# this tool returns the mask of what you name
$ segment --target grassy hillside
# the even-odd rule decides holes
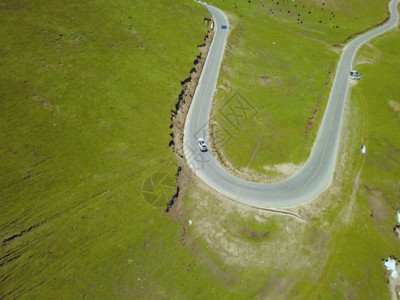
[[[308,289],[312,298],[325,293],[345,297],[386,299],[390,297],[385,290],[386,282],[379,260],[391,255],[400,256],[399,241],[393,232],[393,228],[397,223],[397,213],[400,209],[399,175],[400,171],[397,159],[400,150],[399,121],[400,113],[398,93],[400,87],[395,75],[400,73],[400,68],[392,63],[398,60],[397,46],[400,42],[398,29],[376,39],[361,48],[356,58],[355,67],[366,75],[353,89],[349,105],[351,109],[349,127],[353,134],[353,140],[348,146],[350,157],[347,173],[354,172],[344,185],[341,200],[344,204],[340,214],[347,217],[350,223],[346,226],[337,226],[333,231],[334,238],[330,244],[331,253],[328,262],[322,271],[324,278],[314,290]],[[360,144],[365,144],[367,148],[365,158],[360,152]],[[356,180],[357,172],[361,178]],[[309,300],[309,296],[303,298]]]
[[[366,77],[355,87],[352,97],[352,101],[359,106],[363,116],[362,123],[364,127],[362,141],[368,148],[368,152],[362,176],[366,193],[385,200],[389,207],[390,211],[400,210],[400,198],[399,181],[400,167],[399,163],[400,145],[399,121],[400,117],[400,100],[399,96],[400,84],[396,79],[400,73],[400,67],[395,62],[399,60],[397,49],[400,39],[396,30],[374,40],[370,43],[362,47],[356,61],[356,66]]]
[[[185,201],[185,218],[194,221],[186,233],[164,210],[168,201],[176,189],[174,156],[168,146],[170,139],[170,112],[180,91],[180,81],[186,78],[207,30],[202,21],[208,13],[193,1],[103,1],[91,2],[67,1],[6,1],[0,3],[0,169],[1,214],[0,223],[0,298],[136,298],[143,299],[166,298],[277,298],[335,295],[332,280],[341,279],[340,295],[346,295],[360,282],[353,295],[388,298],[379,258],[395,253],[391,216],[396,206],[395,172],[397,164],[380,162],[381,174],[391,173],[389,181],[362,172],[363,186],[352,211],[361,213],[350,218],[355,226],[343,226],[341,209],[349,203],[348,197],[340,197],[326,213],[318,215],[304,226],[282,218],[256,217],[260,212],[243,215],[241,210],[233,211],[193,184]],[[218,99],[229,99],[237,89],[257,109],[256,119],[244,124],[231,141],[244,144],[241,153],[228,153],[230,147],[223,148],[236,166],[246,166],[262,128],[273,128],[273,136],[261,139],[251,168],[263,173],[263,165],[286,161],[301,162],[312,142],[321,113],[315,114],[315,121],[305,134],[309,118],[320,100],[321,112],[327,97],[331,78],[329,73],[339,55],[330,49],[333,44],[382,20],[385,16],[384,1],[339,1],[326,3],[326,10],[321,9],[322,1],[314,1],[303,9],[298,2],[281,2],[278,7],[290,10],[290,14],[279,10],[275,2],[236,1],[237,8],[229,1],[214,1],[218,6],[228,11],[234,26],[220,83],[226,86],[227,92],[218,89]],[[369,219],[370,208],[364,200],[368,193],[389,194],[390,211],[384,217]],[[385,145],[391,145],[389,154],[395,158],[396,144],[387,141],[394,137],[389,135],[369,154],[363,169],[373,168],[379,155],[387,155]],[[355,172],[351,168],[345,178],[344,194],[350,194]],[[357,151],[351,152],[350,164],[358,171],[360,162]],[[391,53],[384,65],[388,68],[395,57],[393,49],[378,50]],[[389,131],[383,129],[367,136],[369,141]],[[314,288],[323,272],[331,277]],[[328,23],[330,8],[335,12],[335,22]],[[354,130],[354,146],[358,150],[360,138]],[[384,119],[394,112],[387,108],[380,117]],[[375,83],[366,76],[363,89]],[[363,263],[370,263],[370,272],[364,273]],[[301,14],[303,23],[298,24],[294,12]],[[364,92],[354,92],[354,96],[364,100]],[[288,256],[279,256],[281,249],[288,249]],[[389,43],[398,44],[397,37],[392,36]],[[342,265],[342,255],[352,252]],[[267,159],[258,156],[270,149]],[[378,100],[367,116],[380,105]],[[376,76],[386,73],[390,69],[382,69]],[[352,234],[363,231],[357,240]],[[285,113],[292,121],[284,123]],[[298,93],[304,94],[299,104]]]
[[[274,169],[274,165],[289,163],[302,165],[309,156],[329,94],[341,48],[340,44],[355,33],[360,32],[377,24],[385,19],[387,14],[386,1],[371,1],[359,5],[359,1],[271,1],[235,1],[236,5],[229,1],[213,1],[228,12],[233,27],[229,44],[229,48],[220,77],[216,101],[214,137],[218,147],[235,169],[248,173],[256,173],[264,175],[266,180],[272,177],[281,178],[278,170]],[[237,91],[253,106],[255,114],[246,115],[239,109],[235,109],[237,115],[233,117],[230,110],[235,100],[235,95]]]
[[[0,63],[2,71],[0,75],[0,179],[1,199],[0,298],[24,297],[29,298],[80,298],[84,297],[127,298],[157,298],[191,294],[190,286],[195,282],[203,287],[198,294],[210,292],[211,287],[202,283],[215,279],[204,266],[200,266],[190,250],[179,243],[183,229],[164,212],[167,202],[176,190],[174,157],[169,147],[171,110],[181,90],[180,81],[187,77],[198,52],[196,45],[201,44],[208,28],[203,25],[203,18],[208,16],[207,11],[192,1],[147,2],[143,1],[2,1],[0,5]],[[159,172],[168,179],[155,192],[164,194],[156,205],[150,205],[142,195],[142,188],[150,190],[148,177]],[[193,271],[188,270],[188,265],[193,265]]]
[[[306,222],[302,223],[292,218],[272,215],[262,211],[244,207],[223,199],[199,185],[193,186],[185,200],[187,218],[199,224],[191,229],[190,236],[203,236],[213,254],[240,275],[240,280],[247,285],[242,287],[254,291],[254,298],[277,299],[390,299],[385,271],[381,260],[391,255],[400,256],[398,240],[393,231],[400,206],[398,157],[400,138],[398,134],[400,103],[398,96],[399,84],[396,76],[400,71],[396,64],[398,60],[397,46],[400,42],[397,29],[361,48],[355,67],[366,75],[354,88],[346,109],[345,124],[336,170],[331,188],[312,203],[297,210]],[[295,132],[305,130],[303,125],[309,120],[300,114],[303,101],[285,101],[293,89],[303,89],[306,96],[310,95],[294,79],[279,87],[281,79],[276,78],[274,73],[267,76],[268,89],[264,92],[268,97],[261,99],[246,96],[262,94],[261,84],[256,88],[257,76],[265,63],[267,72],[277,63],[291,60],[297,50],[302,51],[297,60],[300,65],[297,70],[292,64],[286,64],[289,71],[283,69],[284,62],[274,72],[307,74],[309,62],[301,61],[309,53],[303,50],[307,43],[287,38],[287,32],[270,29],[270,34],[264,37],[273,45],[255,49],[248,41],[253,33],[245,28],[252,22],[243,16],[242,20],[233,31],[236,43],[232,48],[232,55],[225,60],[225,70],[218,89],[216,120],[234,132],[223,146],[229,160],[237,167],[243,167],[254,149],[258,151],[250,167],[257,168],[256,159],[258,155],[261,167],[269,159],[275,164],[282,157],[289,161],[296,161],[302,154],[296,151],[306,145],[305,141],[276,149],[285,140],[270,138],[268,146],[258,142],[254,136],[260,136],[260,128],[266,130],[262,137],[281,134],[283,129],[291,132],[284,136],[297,140]],[[242,96],[257,109],[253,119],[245,117],[239,129],[235,129],[222,112],[238,89]],[[264,109],[264,103],[274,96],[274,92],[281,93],[270,106],[270,110]],[[286,54],[280,59],[273,49],[280,43],[286,43],[278,50]],[[362,156],[360,148],[363,143],[367,146],[367,154]],[[278,119],[289,119],[278,126],[272,126]],[[309,54],[308,61],[319,61],[318,50],[315,59]],[[263,116],[269,122],[267,127],[262,125]],[[296,41],[294,46],[290,47],[289,41]],[[333,45],[324,42],[328,50]],[[308,41],[310,47],[318,42]],[[257,55],[266,57],[257,60]],[[236,16],[231,16],[233,20],[239,20]],[[247,76],[254,76],[247,82]]]
[[[398,133],[400,113],[399,84],[397,79],[400,69],[394,62],[398,61],[397,46],[400,42],[397,29],[364,45],[356,58],[355,68],[366,76],[354,86],[346,110],[345,121],[338,161],[331,188],[316,200],[296,210],[306,222],[285,216],[272,215],[267,212],[246,207],[227,200],[206,189],[200,184],[192,186],[185,200],[185,212],[188,219],[194,220],[187,239],[196,242],[196,238],[203,237],[197,247],[204,247],[218,259],[223,261],[233,280],[240,281],[250,297],[265,299],[389,299],[390,295],[382,259],[392,255],[400,258],[399,241],[392,229],[397,223],[397,212],[400,208],[399,177],[400,173],[398,159],[400,137]],[[364,143],[368,152],[362,156],[360,148]]]

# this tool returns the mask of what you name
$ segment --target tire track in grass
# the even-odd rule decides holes
[[[357,166],[355,169],[351,178],[356,178],[352,181],[353,183],[352,188],[353,190],[350,199],[349,205],[344,219],[345,223],[349,223],[351,215],[352,210],[357,197],[356,198],[360,185],[360,179],[366,159],[368,153],[362,154],[360,151],[359,156],[362,156],[362,160],[358,160]],[[361,138],[360,145],[366,145],[368,140],[367,127],[368,129],[368,114],[366,100],[360,96],[361,120]],[[350,98],[351,93],[348,97]]]
[[[254,159],[257,153],[261,143],[263,135],[263,131],[260,131],[260,133],[257,141],[256,146],[249,161],[249,162],[246,167],[246,172]]]

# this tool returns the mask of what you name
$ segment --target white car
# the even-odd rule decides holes
[[[204,139],[203,138],[199,138],[198,141],[200,150],[203,152],[206,152],[207,150],[207,146]]]
[[[352,70],[354,71],[350,71],[350,75],[351,79],[359,80],[363,78],[363,74],[360,74],[359,72]]]

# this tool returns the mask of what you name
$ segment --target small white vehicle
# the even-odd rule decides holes
[[[350,71],[350,75],[351,79],[359,80],[363,78],[363,74],[360,74],[359,72],[352,70],[354,71]]]
[[[204,139],[203,138],[199,138],[198,141],[200,150],[203,152],[206,152],[207,150],[207,146]]]

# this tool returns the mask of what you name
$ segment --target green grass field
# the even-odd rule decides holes
[[[399,176],[400,172],[397,159],[400,139],[398,134],[400,103],[398,96],[399,85],[396,79],[400,70],[394,62],[398,61],[397,46],[400,42],[397,30],[372,41],[371,45],[362,47],[354,67],[365,74],[365,78],[354,87],[348,105],[341,150],[332,188],[305,209],[311,214],[306,224],[302,225],[285,217],[263,216],[259,210],[247,213],[245,208],[231,204],[234,208],[226,209],[227,202],[197,186],[192,189],[186,199],[188,216],[201,224],[192,235],[204,235],[213,250],[227,264],[235,266],[236,271],[241,269],[246,281],[257,282],[252,275],[261,270],[264,281],[254,288],[258,297],[276,299],[390,299],[382,259],[391,255],[400,256],[397,239],[392,230],[397,221],[396,213],[400,208]],[[228,71],[220,81],[220,85],[228,86],[226,80],[230,81],[232,92],[226,92],[223,87],[218,90],[216,119],[233,131],[221,112],[225,106],[225,102],[237,90],[259,110],[253,120],[247,120],[233,138],[224,145],[224,153],[235,167],[243,168],[255,147],[261,121],[262,113],[271,115],[268,119],[267,134],[278,134],[285,126],[294,133],[285,135],[296,139],[294,132],[304,130],[293,125],[297,119],[307,123],[307,115],[292,117],[299,110],[288,109],[277,100],[271,112],[259,108],[269,99],[246,97],[246,93],[257,94],[261,88],[247,89],[247,85],[258,81],[254,75],[251,83],[246,82],[247,76],[258,74],[265,60],[259,59],[255,65],[248,63],[248,53],[257,53],[257,51],[239,51],[236,47],[252,47],[245,40],[249,39],[248,34],[242,34],[244,25],[238,20],[239,25],[234,29],[243,43],[236,42],[232,50],[233,55],[228,57],[225,62]],[[270,164],[280,162],[279,157],[287,156],[284,161],[294,161],[303,154],[292,145],[286,149],[274,149],[283,139],[270,139],[268,147],[258,146],[262,163],[254,159],[251,166],[260,168],[274,154]],[[289,122],[273,127],[273,119],[288,118]],[[272,84],[268,95],[272,95],[272,89],[281,90],[273,84],[275,73],[271,73]],[[365,159],[360,152],[361,143],[368,147]],[[290,89],[302,89],[294,82]],[[206,226],[217,229],[207,231],[201,228]],[[296,47],[302,51],[301,44],[296,43]],[[281,96],[289,93],[283,90]],[[207,195],[199,197],[200,192]],[[280,51],[286,51],[287,45]],[[235,82],[235,77],[242,79]]]
[[[192,184],[184,201],[184,218],[194,222],[187,232],[165,212],[166,204],[176,190],[174,177],[177,167],[169,147],[171,111],[181,90],[180,81],[187,77],[208,28],[202,23],[208,12],[193,1],[117,1],[112,2],[4,1],[0,2],[0,66],[0,180],[1,198],[0,299],[25,298],[187,299],[312,298],[334,299],[346,297],[384,299],[388,296],[381,259],[391,254],[400,256],[392,229],[399,202],[397,153],[400,146],[397,131],[399,113],[394,109],[398,87],[393,71],[399,37],[392,33],[373,42],[374,48],[363,47],[361,57],[374,62],[358,67],[367,76],[352,91],[349,146],[341,151],[349,157],[342,179],[335,179],[342,192],[324,196],[319,205],[329,208],[303,224],[286,217],[271,216],[244,207],[232,208],[230,202],[219,200],[196,183]],[[229,80],[233,92],[217,91],[217,107],[238,90],[257,110],[256,116],[235,133],[231,143],[244,145],[241,151],[223,150],[238,169],[247,166],[262,128],[272,128],[262,140],[249,168],[265,173],[263,166],[288,161],[299,163],[307,157],[326,101],[338,53],[332,50],[332,45],[383,20],[386,13],[384,1],[341,1],[329,2],[322,11],[322,1],[298,3],[282,2],[279,7],[291,10],[290,14],[279,11],[277,3],[238,1],[236,12],[232,2],[214,1],[231,15],[233,28],[219,84]],[[359,148],[363,141],[368,150],[355,203],[350,213],[350,223],[345,222],[355,175],[361,168]],[[367,199],[384,203],[386,211],[375,211],[372,219]],[[306,135],[307,123],[320,98],[321,104],[313,124]],[[297,24],[295,12],[301,14],[303,23]]]
[[[386,36],[377,38],[371,43],[363,47],[359,56],[357,67],[361,72],[366,74],[365,78],[355,89],[352,100],[363,107],[365,119],[364,121],[366,129],[363,138],[364,142],[369,149],[363,174],[363,179],[367,190],[378,189],[383,192],[383,196],[392,210],[400,210],[399,198],[400,200],[399,180],[400,168],[399,164],[400,144],[400,134],[398,130],[400,117],[399,108],[400,101],[398,93],[400,85],[395,79],[400,73],[400,67],[392,62],[398,61],[397,47],[395,46],[399,43],[398,30],[388,33]]]
[[[341,1],[330,2],[323,5],[324,1],[314,1],[307,4],[300,2],[282,2],[277,5],[276,1],[242,1],[235,6],[230,2],[215,2],[230,13],[232,30],[228,53],[223,63],[225,68],[220,77],[216,101],[214,139],[220,150],[235,169],[257,173],[272,177],[277,175],[275,171],[270,169],[276,164],[291,163],[302,165],[309,156],[328,97],[341,47],[333,47],[350,36],[384,20],[386,16],[385,1],[368,1],[360,11],[357,2]],[[227,117],[222,114],[237,91],[253,106],[256,113],[250,117],[239,118],[238,123],[232,116]],[[339,24],[339,28],[333,28],[333,24]],[[303,23],[298,24],[298,17]],[[236,111],[241,116],[241,110]],[[217,142],[229,140],[225,143]],[[350,14],[355,14],[351,19]]]
[[[180,81],[187,77],[208,28],[203,25],[203,18],[208,16],[207,11],[195,3],[186,1],[154,2],[124,1],[83,3],[78,1],[2,1],[0,8],[1,63],[0,116],[1,247],[0,298],[99,298],[168,298],[191,294],[190,284],[198,282],[200,295],[211,291],[207,283],[214,278],[203,265],[190,272],[186,268],[196,260],[189,248],[183,247],[180,242],[182,228],[163,211],[176,188],[174,177],[177,168],[173,154],[169,148],[171,111],[181,90]],[[151,174],[164,173],[172,180],[166,184],[172,187],[156,206],[149,205],[142,196],[142,187]]]
[[[348,103],[337,168],[331,188],[315,201],[305,207],[306,214],[302,213],[307,222],[301,223],[292,218],[274,215],[237,204],[208,191],[200,185],[193,185],[185,200],[185,213],[193,222],[188,239],[194,240],[200,236],[207,242],[208,250],[218,257],[234,270],[231,274],[240,274],[240,280],[249,284],[246,288],[255,291],[246,297],[273,299],[390,299],[384,267],[381,260],[391,255],[400,257],[398,239],[393,233],[393,228],[397,221],[397,213],[400,209],[398,181],[400,172],[397,159],[400,139],[398,132],[400,113],[400,103],[397,92],[400,87],[396,79],[400,69],[394,62],[398,60],[397,46],[400,41],[397,29],[361,48],[356,58],[355,68],[366,75],[353,89]],[[362,155],[360,149],[361,143],[367,146],[366,156]]]

